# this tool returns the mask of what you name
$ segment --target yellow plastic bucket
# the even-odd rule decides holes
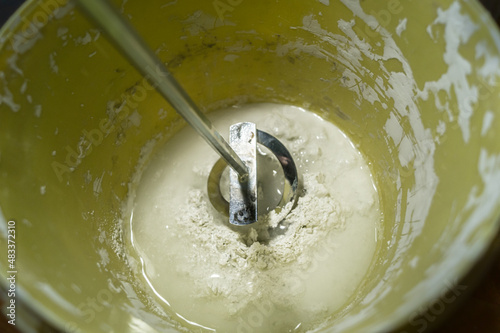
[[[326,321],[317,332],[385,332],[405,326],[408,331],[421,331],[433,324],[429,317],[420,317],[441,295],[443,308],[456,301],[461,292],[458,282],[485,253],[499,229],[500,205],[500,33],[486,12],[474,1],[429,0],[411,1],[309,0],[267,1],[219,0],[211,1],[132,0],[115,3],[138,30],[196,102],[206,112],[238,103],[277,102],[306,107],[342,128],[369,159],[378,186],[384,217],[384,232],[374,265],[350,303]],[[0,254],[0,275],[7,303],[14,299],[16,324],[25,329],[46,325],[70,332],[177,332],[167,319],[151,311],[122,254],[120,208],[128,193],[131,175],[150,158],[140,154],[145,144],[158,148],[184,125],[179,117],[118,53],[94,25],[65,0],[28,1],[0,31],[0,247],[5,254],[15,233],[15,256]],[[16,297],[7,296],[13,284]]]

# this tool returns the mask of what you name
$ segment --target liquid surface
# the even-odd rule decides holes
[[[243,121],[255,122],[258,128],[275,136],[290,150],[302,178],[303,190],[295,208],[280,225],[270,227],[264,218],[249,227],[233,227],[228,224],[227,218],[212,207],[206,193],[207,177],[218,156],[191,128],[185,128],[172,138],[152,160],[142,175],[133,200],[129,231],[129,256],[145,286],[161,307],[182,325],[196,331],[239,332],[299,332],[314,328],[344,306],[353,295],[369,268],[376,248],[377,229],[380,218],[378,198],[367,164],[351,142],[338,128],[314,114],[296,107],[272,104],[255,104],[211,113],[210,118],[224,136],[231,124]],[[271,193],[270,203],[279,196],[279,189],[272,191],[273,180],[280,185],[280,170],[274,166],[268,153],[263,150],[261,156],[267,166],[259,172],[265,191]]]

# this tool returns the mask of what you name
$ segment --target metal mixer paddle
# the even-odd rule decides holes
[[[118,12],[108,0],[77,0],[80,6],[86,14],[96,21],[114,43],[135,67],[187,122],[191,126],[203,137],[212,148],[220,154],[221,158],[215,165],[209,177],[207,189],[211,201],[215,208],[229,216],[230,223],[236,225],[247,225],[257,221],[257,142],[265,146],[275,154],[284,170],[286,187],[277,211],[285,207],[287,211],[281,211],[279,216],[285,216],[293,207],[297,198],[298,177],[296,167],[290,154],[282,144],[274,137],[264,132],[257,130],[254,123],[241,123],[230,126],[230,144],[228,144],[171,74],[163,63],[154,53],[135,30]],[[230,199],[229,204],[222,196],[220,190],[220,177],[227,164],[231,167],[230,174]]]

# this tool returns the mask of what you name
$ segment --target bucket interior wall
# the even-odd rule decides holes
[[[427,305],[464,275],[485,250],[498,229],[500,212],[500,129],[499,58],[500,36],[486,12],[473,1],[280,1],[148,1],[133,0],[116,3],[205,113],[234,104],[271,101],[305,107],[342,128],[370,161],[383,211],[383,231],[376,259],[364,282],[343,311],[335,314],[319,329],[328,332],[386,331],[408,322],[417,309]],[[131,177],[144,166],[159,147],[185,125],[177,114],[107,41],[104,35],[64,0],[29,1],[2,30],[0,46],[0,244],[6,249],[8,220],[16,220],[19,298],[54,325],[67,330],[98,331],[177,330],[162,316],[151,310],[143,291],[135,285],[123,251],[121,208],[129,193]],[[7,258],[0,255],[0,274],[6,287]]]

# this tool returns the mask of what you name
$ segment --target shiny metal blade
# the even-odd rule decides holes
[[[255,124],[247,122],[232,125],[230,128],[230,145],[243,162],[247,168],[248,176],[243,179],[232,169],[230,171],[230,194],[229,213],[230,223],[234,225],[245,225],[253,223],[257,221],[257,165],[256,159],[257,155],[257,132]]]

